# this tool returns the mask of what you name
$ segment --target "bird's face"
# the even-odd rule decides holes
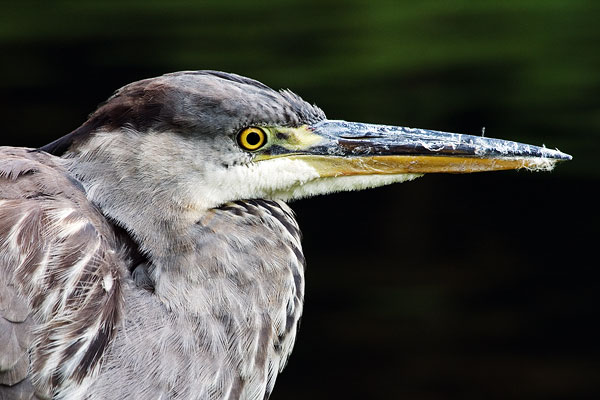
[[[260,198],[287,200],[338,191],[362,189],[412,179],[426,173],[440,172],[461,173],[521,168],[550,169],[557,161],[571,159],[568,155],[554,150],[489,138],[417,129],[328,120],[320,109],[307,103],[289,91],[275,91],[258,82],[235,75],[215,72],[200,71],[171,74],[131,84],[120,90],[80,128],[72,133],[71,143],[75,143],[88,132],[99,135],[103,132],[124,131],[143,139],[131,149],[144,159],[143,169],[164,171],[164,179],[175,183],[206,209],[234,200]]]

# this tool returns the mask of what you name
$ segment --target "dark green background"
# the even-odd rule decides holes
[[[287,1],[273,2],[219,1],[210,2],[154,1],[57,2],[3,1],[0,5],[0,116],[4,145],[40,146],[77,127],[112,91],[133,80],[185,69],[218,69],[250,76],[271,86],[289,88],[323,108],[330,118],[374,122],[478,134],[484,126],[486,135],[557,148],[575,156],[551,173],[505,172],[468,175],[435,175],[392,187],[304,200],[293,204],[305,234],[304,245],[308,261],[306,309],[294,354],[277,384],[272,399],[553,399],[600,398],[600,381],[598,236],[598,148],[600,129],[600,2],[591,0],[447,1]]]

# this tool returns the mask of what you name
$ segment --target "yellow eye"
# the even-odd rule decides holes
[[[244,129],[238,134],[237,139],[238,143],[242,148],[247,150],[252,151],[256,150],[263,146],[266,142],[267,137],[265,133],[262,129],[255,127],[249,127]]]

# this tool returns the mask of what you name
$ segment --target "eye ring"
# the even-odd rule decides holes
[[[253,151],[263,147],[267,140],[267,135],[261,128],[255,127],[248,127],[243,129],[238,133],[237,138],[237,142],[240,147],[244,149],[249,151]]]

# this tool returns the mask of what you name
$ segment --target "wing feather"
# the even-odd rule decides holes
[[[112,228],[99,211],[88,201],[80,184],[72,178],[62,164],[62,160],[44,153],[25,149],[0,147],[0,398],[31,398],[35,393],[43,397],[60,396],[61,388],[67,385],[84,385],[86,378],[98,370],[100,360],[121,318],[123,305],[122,282],[126,273],[125,258],[120,250]]]

